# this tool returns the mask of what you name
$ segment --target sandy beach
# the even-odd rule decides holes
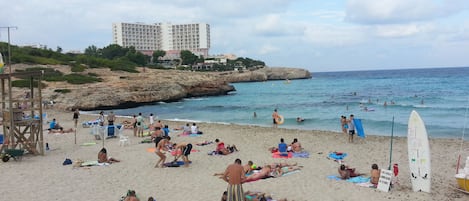
[[[301,171],[278,178],[271,178],[243,184],[245,191],[260,191],[272,195],[276,199],[285,198],[298,201],[327,200],[469,200],[469,195],[452,189],[457,185],[454,177],[461,141],[453,139],[431,139],[430,144],[432,159],[432,193],[413,192],[411,188],[408,163],[406,138],[394,138],[392,163],[399,163],[398,183],[387,193],[374,188],[362,187],[349,182],[329,179],[328,176],[337,175],[338,162],[328,158],[328,153],[336,151],[349,154],[343,161],[348,165],[356,168],[358,172],[370,175],[371,164],[376,163],[381,168],[387,168],[389,163],[390,137],[368,136],[364,139],[356,139],[354,143],[348,143],[346,134],[325,131],[314,131],[279,129],[251,126],[197,123],[204,134],[197,137],[177,136],[181,131],[171,131],[172,142],[185,142],[196,143],[206,141],[213,141],[217,138],[228,144],[235,144],[240,151],[224,156],[213,156],[206,154],[215,149],[215,144],[193,147],[199,152],[193,152],[189,157],[192,163],[189,167],[167,168],[153,168],[158,158],[156,154],[147,152],[148,148],[154,147],[154,143],[140,143],[142,138],[134,137],[131,129],[125,129],[124,134],[130,137],[130,145],[119,147],[119,137],[103,141],[109,155],[122,161],[106,166],[76,167],[61,164],[67,158],[86,161],[97,160],[97,154],[102,147],[102,141],[95,140],[90,133],[90,128],[82,128],[81,122],[96,119],[96,116],[81,114],[74,144],[74,133],[58,134],[49,134],[44,130],[44,138],[51,148],[42,156],[25,155],[21,161],[0,162],[1,179],[0,186],[2,196],[1,200],[34,200],[38,201],[63,200],[118,200],[130,189],[135,190],[140,200],[146,200],[150,195],[159,201],[178,200],[198,200],[202,201],[219,200],[226,189],[227,183],[212,174],[224,171],[227,165],[232,164],[237,157],[245,163],[250,160],[259,166],[275,162],[296,162],[303,167]],[[281,137],[289,144],[294,138],[298,138],[305,150],[310,153],[309,158],[298,158],[280,159],[272,158],[269,148],[277,145]],[[72,112],[47,110],[48,120],[55,118],[65,129],[73,127]],[[171,128],[181,127],[184,122],[161,121]],[[464,147],[466,151],[462,156],[467,158],[469,145],[466,140]],[[82,146],[90,142],[96,142],[96,145]],[[125,118],[119,117],[116,122],[121,123]]]

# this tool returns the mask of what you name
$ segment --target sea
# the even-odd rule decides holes
[[[469,95],[469,67],[442,68],[355,71],[333,72],[312,72],[312,79],[270,81],[243,83],[232,83],[236,90],[227,95],[191,98],[184,99],[177,102],[156,102],[150,105],[133,108],[114,110],[117,115],[131,116],[140,112],[145,116],[149,116],[152,112],[157,119],[165,120],[181,121],[181,125],[192,122],[207,122],[227,124],[254,125],[265,127],[272,127],[272,113],[275,108],[285,119],[284,123],[278,127],[305,130],[320,130],[341,132],[340,125],[340,117],[352,114],[357,118],[361,119],[366,135],[395,136],[406,136],[408,120],[412,109],[419,113],[425,124],[429,138],[450,138],[459,139],[465,135],[468,119]],[[305,118],[304,122],[296,122],[297,117]]]

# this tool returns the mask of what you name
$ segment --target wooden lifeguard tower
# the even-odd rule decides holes
[[[34,72],[21,72],[6,74],[0,74],[1,100],[1,113],[3,117],[2,121],[4,138],[4,143],[0,148],[0,153],[7,149],[19,149],[24,150],[28,153],[36,155],[44,155],[43,128],[43,118],[41,84],[43,73],[42,71],[36,71]],[[16,92],[16,97],[13,91],[11,83],[13,77],[25,79],[29,79],[29,91]],[[18,93],[25,93],[25,95],[18,95]]]

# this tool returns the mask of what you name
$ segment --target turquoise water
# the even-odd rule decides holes
[[[467,123],[466,112],[469,102],[469,68],[440,68],[438,69],[419,69],[341,72],[312,73],[313,78],[305,80],[293,80],[289,83],[282,81],[274,81],[250,83],[233,83],[237,91],[225,96],[207,97],[186,99],[180,102],[162,103],[121,110],[113,110],[120,115],[131,115],[140,112],[147,116],[152,112],[160,119],[183,121],[213,122],[271,126],[271,115],[275,107],[285,118],[285,123],[279,127],[309,130],[319,130],[340,131],[339,119],[341,115],[347,115],[353,114],[362,120],[366,135],[391,135],[391,128],[396,136],[405,136],[407,132],[407,124],[409,116],[412,110],[416,110],[425,122],[429,137],[439,137],[460,138]],[[298,116],[307,119],[301,123],[295,122]],[[363,107],[367,107],[370,111],[365,111]],[[252,116],[255,111],[258,117]],[[386,100],[388,106],[383,106]],[[392,122],[394,117],[394,128]]]

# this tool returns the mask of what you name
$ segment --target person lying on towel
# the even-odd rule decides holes
[[[256,172],[245,178],[246,179],[242,182],[253,181],[260,179],[263,179],[269,177],[272,171],[271,167],[270,165],[266,165],[258,172]]]

